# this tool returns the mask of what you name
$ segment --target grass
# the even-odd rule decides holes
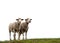
[[[60,38],[48,38],[44,39],[33,39],[23,40],[17,41],[19,40],[13,41],[15,40],[9,41],[0,41],[0,43],[60,43]]]

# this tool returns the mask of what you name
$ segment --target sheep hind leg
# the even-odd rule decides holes
[[[23,39],[24,41],[24,32],[22,30]]]
[[[14,40],[16,40],[16,32],[14,32],[14,36],[13,34],[14,37]]]
[[[23,41],[24,39],[24,32],[23,34]]]
[[[18,33],[18,40],[20,40],[20,35],[21,35],[19,31]]]

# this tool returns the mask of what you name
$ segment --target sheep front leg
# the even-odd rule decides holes
[[[16,32],[14,32],[14,40],[16,40]]]
[[[27,32],[25,32],[25,39],[27,39]]]

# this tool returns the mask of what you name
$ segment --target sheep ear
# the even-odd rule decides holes
[[[30,20],[32,20],[31,18]]]
[[[17,22],[19,19],[16,19]]]
[[[25,19],[20,19],[23,20]]]

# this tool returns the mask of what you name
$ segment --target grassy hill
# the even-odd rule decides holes
[[[48,38],[46,39],[33,39],[23,40],[17,41],[19,40],[14,41],[10,41],[12,42],[8,41],[0,41],[0,43],[60,43],[60,38]]]

